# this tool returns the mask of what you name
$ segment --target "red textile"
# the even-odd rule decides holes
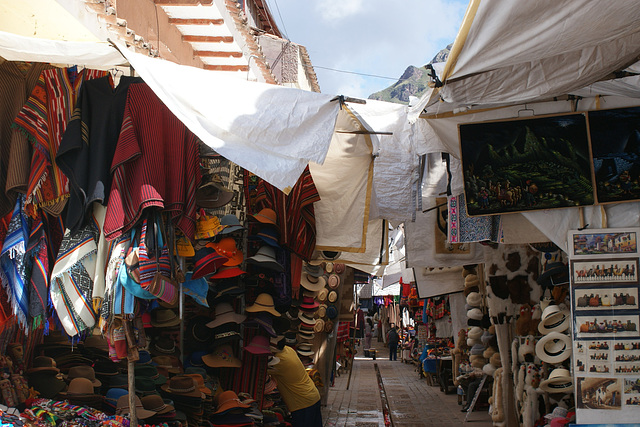
[[[196,212],[195,193],[201,178],[199,166],[199,143],[197,137],[184,126],[157,97],[145,83],[131,84],[129,89],[122,127],[112,165],[113,181],[106,213],[104,228],[106,238],[112,240],[131,229],[140,217],[144,208],[155,206],[170,212],[174,223],[189,239],[194,239],[196,224]]]

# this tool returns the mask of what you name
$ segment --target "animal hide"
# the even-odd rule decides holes
[[[492,407],[493,408],[492,415],[492,421],[497,422],[502,422],[505,420],[504,401],[502,382],[503,368],[499,367],[501,368],[496,369],[494,373],[493,391],[492,396],[493,400]]]

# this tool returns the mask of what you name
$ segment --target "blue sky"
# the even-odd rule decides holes
[[[315,69],[323,93],[344,95],[364,98],[393,84],[409,65],[421,66],[429,62],[438,51],[454,41],[468,4],[468,0],[408,0],[403,2],[386,0],[266,0],[280,30],[292,41],[306,46]],[[393,78],[387,79],[364,76],[327,70],[326,68]]]

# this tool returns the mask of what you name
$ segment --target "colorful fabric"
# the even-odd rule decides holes
[[[307,261],[311,258],[315,245],[316,239],[315,216],[313,203],[320,200],[319,196],[308,167],[307,166],[288,196],[262,179],[257,187],[256,200],[260,208],[272,208],[276,213],[277,221],[280,228],[280,243]]]
[[[122,76],[118,84],[114,89],[111,75],[87,81],[82,85],[73,114],[66,129],[56,156],[57,165],[69,179],[70,190],[69,207],[67,211],[65,225],[75,232],[83,224],[86,214],[90,214],[91,205],[95,200],[106,206],[111,186],[111,175],[110,170],[122,124],[128,89],[131,83],[141,83],[143,79],[136,77]]]
[[[23,133],[12,130],[12,125],[14,120],[27,100],[37,82],[41,72],[50,66],[41,63],[23,64],[13,61],[5,61],[0,64],[0,216],[11,213],[15,205],[17,197],[17,190],[25,190],[26,180],[28,176],[30,159],[29,154],[29,144],[26,137]]]
[[[30,269],[29,259],[26,255],[26,247],[29,236],[29,221],[23,210],[24,197],[19,197],[16,203],[3,245],[0,255],[0,278],[3,286],[11,302],[12,312],[16,316],[20,326],[26,329],[28,328],[27,318],[28,314],[28,293],[27,284],[29,279],[27,275]]]
[[[196,210],[195,193],[201,177],[199,166],[199,139],[185,127],[158,98],[145,83],[130,85],[121,130],[111,169],[113,178],[104,229],[106,238],[111,240],[130,230],[141,217],[143,209],[155,206],[170,212],[174,224],[190,239],[194,239],[196,227]]]
[[[448,229],[448,239],[449,243],[464,243],[488,241],[502,243],[504,239],[499,215],[489,216],[469,217],[466,212],[466,207],[465,196],[464,193],[458,196],[448,196],[448,219],[447,223]]]
[[[76,232],[67,231],[61,244],[51,276],[50,296],[59,319],[67,334],[72,337],[94,326],[96,315],[94,310],[92,298],[93,292],[93,279],[96,269],[96,260],[98,256],[98,243],[100,231],[99,215],[94,212],[91,222]],[[95,208],[98,212],[105,209],[96,203]]]
[[[33,147],[27,194],[27,210],[32,216],[36,208],[40,208],[57,217],[62,212],[69,194],[67,178],[57,166],[55,159],[57,151],[68,122],[72,114],[81,85],[86,80],[105,76],[107,71],[84,69],[78,72],[75,66],[70,68],[53,68],[42,72],[35,87],[26,103],[14,121],[15,125],[26,134]]]
[[[49,268],[48,243],[46,230],[42,212],[38,212],[37,216],[33,222],[27,248],[27,255],[33,259],[31,275],[29,285],[29,316],[33,319],[46,317],[46,311],[48,302],[49,278]]]

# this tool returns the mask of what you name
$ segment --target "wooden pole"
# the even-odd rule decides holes
[[[128,396],[129,400],[130,422],[130,427],[138,427],[138,423],[136,411],[135,392],[135,362],[133,357],[128,357],[127,361],[128,369],[128,388],[129,392]]]

